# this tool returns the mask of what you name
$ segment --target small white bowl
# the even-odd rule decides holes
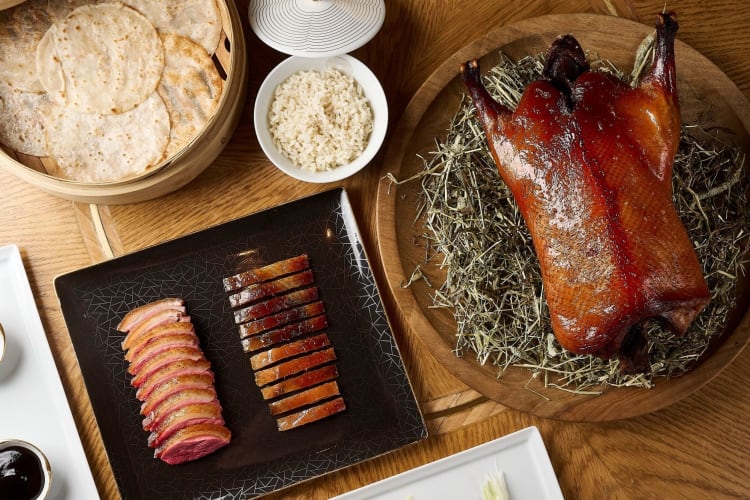
[[[41,500],[46,498],[50,490],[52,479],[52,472],[50,464],[45,454],[36,446],[26,441],[17,439],[0,439],[0,452],[12,447],[24,449],[32,454],[41,470],[41,485],[40,490],[36,496],[32,497],[35,500]]]
[[[339,55],[325,58],[306,58],[295,56],[285,59],[270,72],[260,87],[256,98],[254,110],[254,127],[260,145],[267,157],[283,172],[299,180],[314,183],[324,183],[342,180],[358,172],[368,164],[379,150],[384,140],[388,124],[388,107],[386,97],[380,82],[371,70],[359,60],[349,55]],[[279,151],[275,145],[268,126],[268,116],[275,88],[288,78],[299,71],[310,70],[323,71],[331,66],[354,78],[362,88],[373,113],[373,129],[370,135],[368,145],[360,156],[350,163],[325,171],[314,171],[301,168]]]
[[[6,342],[5,333],[1,322],[0,325],[0,362],[2,362],[5,352],[6,346]]]

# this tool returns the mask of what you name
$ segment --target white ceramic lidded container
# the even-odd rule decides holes
[[[343,180],[364,168],[378,152],[384,140],[388,125],[388,105],[382,86],[373,72],[363,63],[348,53],[362,46],[372,39],[381,28],[385,17],[385,2],[380,0],[255,0],[250,3],[248,14],[251,28],[262,41],[274,49],[291,56],[279,64],[267,75],[256,96],[254,112],[254,125],[256,136],[263,151],[275,166],[292,177],[306,182],[323,183]],[[321,71],[332,67],[353,78],[362,90],[373,114],[372,130],[366,147],[357,158],[346,164],[324,171],[302,168],[279,151],[269,130],[268,117],[276,87],[297,72],[308,70]]]

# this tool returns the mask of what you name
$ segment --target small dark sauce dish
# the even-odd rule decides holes
[[[39,500],[44,499],[49,491],[51,480],[51,470],[48,460],[42,451],[32,444],[21,440],[11,439],[9,440],[0,440],[0,498],[11,500]]]

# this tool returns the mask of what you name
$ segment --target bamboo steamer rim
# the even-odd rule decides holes
[[[161,196],[180,188],[195,178],[218,156],[238,123],[246,92],[247,69],[246,46],[239,14],[234,3],[223,0],[216,0],[221,18],[223,30],[216,52],[211,55],[214,60],[218,59],[226,74],[223,90],[215,113],[208,121],[203,130],[181,149],[142,175],[108,183],[89,183],[60,178],[41,172],[14,159],[7,153],[4,144],[0,149],[0,166],[25,181],[49,193],[73,201],[110,204],[135,203]]]
[[[26,0],[0,0],[0,10],[2,10],[10,8],[20,4],[24,2]]]

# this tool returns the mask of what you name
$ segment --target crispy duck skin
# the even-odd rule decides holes
[[[303,353],[317,350],[331,345],[330,340],[327,334],[323,333],[314,336],[301,339],[281,345],[258,353],[251,356],[250,360],[252,369],[257,370],[267,367],[281,361]]]
[[[345,410],[347,408],[342,397],[337,398],[286,416],[281,417],[277,419],[277,427],[279,431],[285,431],[293,429],[312,422],[320,420]]]
[[[328,326],[326,315],[322,315],[304,320],[297,323],[293,323],[258,335],[248,337],[241,339],[241,343],[245,352],[253,352],[300,337],[303,335],[321,330]]]
[[[325,311],[324,303],[320,300],[312,303],[285,310],[269,316],[264,317],[260,319],[244,323],[239,326],[240,335],[242,338],[260,333],[264,331],[280,327],[287,324],[323,314]]]
[[[262,267],[256,268],[223,279],[224,288],[227,293],[249,285],[277,278],[284,275],[294,273],[305,270],[310,266],[307,254],[303,254],[291,258],[275,262]]]
[[[648,319],[659,319],[680,336],[709,301],[709,291],[690,239],[673,206],[671,181],[674,156],[679,143],[680,116],[675,67],[674,42],[678,26],[675,14],[665,13],[657,15],[655,62],[635,88],[605,73],[590,70],[581,46],[570,34],[556,40],[547,53],[542,78],[527,86],[515,112],[494,101],[482,84],[476,60],[461,65],[461,73],[486,134],[489,147],[500,174],[512,192],[531,235],[540,266],[553,330],[561,345],[574,353],[590,353],[606,358],[617,356],[625,373],[648,370],[647,338],[642,325]]]
[[[269,400],[318,384],[322,382],[334,379],[338,377],[338,370],[335,364],[330,364],[319,368],[307,371],[301,374],[281,381],[275,384],[261,388],[261,393],[264,399]]]
[[[302,356],[285,361],[277,365],[257,371],[255,373],[255,381],[259,388],[287,377],[335,360],[336,356],[333,348],[327,348],[320,351],[316,351]]]
[[[318,287],[308,287],[287,294],[274,297],[255,303],[234,312],[235,322],[238,324],[257,319],[276,313],[289,308],[315,301],[319,296]]]
[[[310,388],[270,403],[268,405],[272,415],[280,415],[294,410],[340,395],[339,387],[337,381],[331,381]]]
[[[313,280],[313,275],[312,270],[308,270],[280,278],[270,281],[254,284],[242,289],[228,296],[230,304],[233,308],[243,306],[257,300],[276,295],[298,288],[312,284]]]

